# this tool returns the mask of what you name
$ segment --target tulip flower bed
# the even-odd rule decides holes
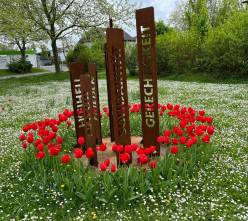
[[[102,144],[97,147],[98,155],[102,155],[98,170],[89,166],[89,161],[94,155],[93,149],[90,147],[85,151],[82,150],[85,140],[82,136],[78,139],[78,143],[81,147],[73,148],[74,143],[74,130],[71,119],[74,113],[66,108],[56,119],[47,119],[26,124],[22,127],[23,132],[19,138],[22,143],[22,148],[24,149],[23,160],[23,169],[33,174],[44,185],[44,189],[48,185],[55,185],[58,189],[62,189],[63,194],[85,203],[90,206],[98,204],[102,202],[107,203],[115,202],[118,205],[124,206],[131,202],[136,200],[142,195],[160,191],[168,180],[176,179],[179,177],[187,178],[191,176],[195,169],[208,160],[212,151],[210,143],[210,138],[214,133],[213,118],[207,115],[204,110],[197,111],[191,107],[182,107],[168,103],[167,105],[159,104],[159,108],[162,125],[167,125],[162,130],[161,136],[157,137],[157,141],[161,146],[161,157],[156,157],[156,146],[144,147],[138,143],[128,145]],[[135,104],[130,107],[131,118],[135,118],[139,119],[140,111],[140,104]],[[107,107],[103,107],[102,121],[108,121],[109,112]],[[119,156],[119,163],[117,164],[116,160],[110,157],[111,150]],[[132,165],[127,165],[130,159],[131,154],[135,156],[136,160]],[[104,151],[109,151],[103,158]],[[118,169],[117,165],[121,165]]]
[[[199,143],[194,145],[189,149],[184,145],[178,143],[179,152],[175,155],[169,152],[172,145],[161,144],[161,159],[150,157],[149,161],[157,160],[156,168],[152,170],[148,165],[137,165],[137,153],[133,152],[133,164],[130,168],[124,165],[114,173],[110,172],[115,154],[108,144],[106,152],[98,151],[99,167],[95,169],[87,165],[88,159],[85,154],[79,159],[74,157],[73,147],[75,143],[74,127],[72,118],[67,118],[73,125],[67,125],[66,120],[58,126],[57,137],[61,136],[63,141],[59,155],[54,158],[55,167],[60,170],[53,170],[52,160],[49,168],[42,169],[42,163],[48,163],[47,160],[53,159],[47,151],[42,160],[35,159],[35,155],[38,151],[34,144],[29,145],[26,150],[22,150],[19,138],[23,125],[29,122],[36,122],[48,118],[54,118],[58,120],[58,113],[71,108],[71,88],[68,80],[58,79],[57,75],[30,77],[21,79],[0,81],[0,220],[102,220],[117,221],[140,220],[219,220],[248,220],[247,188],[248,148],[247,139],[248,109],[248,88],[246,84],[209,84],[169,81],[162,80],[158,81],[159,91],[159,102],[165,105],[169,102],[173,104],[181,103],[180,109],[191,106],[197,111],[195,116],[199,115],[199,110],[206,109],[205,116],[213,116],[215,130],[209,144],[205,143],[199,137]],[[160,118],[160,135],[164,137],[164,130],[170,130],[170,138],[179,137],[171,131],[175,125],[180,128],[180,119],[168,115],[168,108]],[[130,113],[131,131],[132,136],[138,136],[142,135],[140,113],[130,109],[135,113]],[[133,104],[139,102],[140,98],[138,81],[129,79],[128,84],[129,102]],[[89,200],[76,192],[78,160],[81,164],[83,181],[79,193],[85,193],[84,188],[88,190],[87,198],[94,198],[91,205]],[[181,156],[186,157],[186,153],[193,152],[199,146],[203,153],[196,155],[198,159],[187,159],[187,164],[183,173],[183,160],[177,161]],[[106,80],[99,80],[100,99],[101,105],[107,105]],[[102,113],[102,127],[103,137],[110,137],[106,107]],[[165,155],[168,159],[169,173],[164,170],[162,175],[155,177],[156,185],[152,184],[154,174],[159,171]],[[137,198],[122,204],[125,186],[127,192]],[[100,164],[109,158],[111,163],[105,172],[100,171]],[[66,164],[61,164],[61,157],[66,154],[70,155],[70,162]],[[30,162],[25,164],[25,153],[32,150]],[[108,203],[103,202],[112,191],[116,192]],[[36,135],[36,131],[31,130],[25,134],[26,138],[31,131],[34,135],[34,140],[39,139]],[[140,187],[148,189],[143,195]],[[142,174],[145,186],[141,186],[142,180]],[[135,105],[134,109],[139,109],[139,105]],[[196,121],[197,126],[203,123]],[[203,125],[210,125],[206,121]],[[70,184],[73,191],[69,191]],[[46,144],[43,150],[47,150]]]

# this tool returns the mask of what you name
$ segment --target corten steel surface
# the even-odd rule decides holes
[[[92,102],[93,107],[92,112],[93,110],[93,126],[94,132],[96,139],[96,144],[101,144],[102,142],[101,126],[100,111],[99,98],[98,81],[96,67],[94,64],[89,64],[88,67],[88,71],[90,76],[91,86]]]
[[[107,51],[107,44],[105,44],[105,59],[106,73],[107,83],[108,97],[108,101],[109,115],[110,131],[111,142],[114,142],[115,138],[114,139],[114,135],[113,118],[112,105],[111,96],[110,81],[110,77],[108,65],[109,65]]]
[[[158,104],[157,77],[156,49],[156,38],[154,16],[154,10],[153,6],[148,8],[140,9],[136,11],[137,40],[138,48],[139,77],[140,83],[141,104],[142,116],[143,145],[145,147],[153,146],[157,146],[159,155],[159,146],[157,142],[157,138],[159,135],[159,127]]]
[[[111,109],[113,116],[113,123],[114,135],[115,143],[125,145],[131,143],[130,132],[129,112],[128,105],[127,87],[126,70],[125,60],[124,41],[124,37],[123,30],[114,28],[107,28],[107,51],[108,73],[107,71],[108,77],[109,91],[111,98]]]
[[[84,69],[83,64],[79,63],[71,63],[69,66],[70,75],[71,85],[72,96],[74,113],[75,125],[75,127],[77,139],[82,136],[84,136],[84,124],[82,112],[82,101],[80,83],[80,75],[83,75],[84,73]]]
[[[86,148],[90,147],[94,149],[95,154],[93,158],[91,159],[90,164],[96,166],[98,165],[97,160],[96,141],[96,136],[95,132],[96,130],[94,122],[94,112],[93,108],[92,89],[90,75],[86,74],[80,76],[81,85],[82,101],[83,108],[84,124],[85,144]]]

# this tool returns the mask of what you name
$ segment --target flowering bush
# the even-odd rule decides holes
[[[142,194],[155,191],[159,191],[163,186],[166,186],[166,182],[179,176],[190,176],[196,168],[207,161],[212,150],[210,146],[211,142],[211,138],[214,133],[213,118],[206,115],[204,110],[197,111],[190,107],[188,108],[168,103],[167,105],[159,104],[160,121],[162,125],[166,125],[166,128],[161,129],[161,135],[156,138],[161,147],[160,157],[156,157],[157,150],[156,146],[144,147],[138,144],[122,145],[113,144],[110,149],[118,155],[118,166],[108,158],[102,160],[99,164],[99,169],[91,168],[87,162],[94,156],[94,150],[90,147],[84,152],[82,147],[85,142],[84,138],[80,137],[77,142],[80,146],[73,149],[75,137],[71,119],[74,113],[67,109],[58,115],[56,119],[46,119],[42,121],[35,122],[24,125],[20,137],[24,151],[23,162],[23,168],[32,172],[38,180],[42,180],[43,185],[55,184],[64,193],[93,205],[96,201],[105,203],[119,199],[118,200],[123,203],[127,203],[136,199]],[[140,104],[129,105],[130,113],[130,117],[139,120],[141,108]],[[103,124],[108,123],[109,112],[106,106],[101,114]],[[97,147],[97,151],[103,153],[108,149],[106,144],[102,144]],[[131,165],[127,165],[130,161],[133,155],[136,160]],[[147,108],[154,108],[150,106]]]

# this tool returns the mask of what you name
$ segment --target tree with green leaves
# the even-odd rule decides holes
[[[20,51],[21,55],[21,60],[25,61],[26,59],[26,52],[28,45],[33,43],[35,41],[40,39],[39,32],[37,32],[37,27],[31,22],[27,19],[27,15],[24,10],[23,12],[17,2],[12,1],[8,0],[0,0],[0,37],[2,42],[6,45],[12,46],[16,45]]]
[[[170,31],[172,29],[166,25],[163,20],[159,20],[161,21],[156,22],[156,32],[157,36],[165,34],[165,33]]]
[[[189,30],[193,30],[197,32],[200,38],[202,38],[207,35],[206,34],[208,31],[209,22],[208,13],[207,0],[189,0],[187,4],[186,3],[185,16],[185,22]]]
[[[112,17],[117,25],[121,23],[125,23],[130,22],[133,16],[134,7],[130,4],[128,0],[115,0],[111,1],[105,0],[34,0],[13,0],[16,1],[22,2],[22,10],[26,10],[29,19],[34,25],[39,27],[46,35],[44,38],[49,37],[53,53],[56,72],[60,71],[57,41],[66,37],[70,37],[73,35],[81,35],[81,32],[94,27],[108,26],[109,17]]]

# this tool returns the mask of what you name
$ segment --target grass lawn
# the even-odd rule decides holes
[[[14,75],[22,74],[20,73],[14,73],[8,70],[0,70],[0,77]],[[46,70],[39,68],[32,68],[31,72],[29,73],[47,72],[46,71]],[[27,74],[29,74],[28,72]]]
[[[181,180],[181,187],[175,185],[174,181],[168,181],[168,187],[160,193],[143,196],[139,204],[132,204],[125,208],[118,208],[113,204],[105,205],[105,204],[88,207],[83,204],[76,204],[72,199],[65,196],[52,185],[42,189],[41,183],[35,182],[33,177],[29,176],[20,169],[22,149],[18,137],[23,124],[48,117],[54,117],[65,108],[71,108],[71,94],[68,73],[62,73],[58,75],[54,74],[16,79],[0,80],[0,216],[0,220],[93,220],[120,220],[162,220],[248,220],[248,135],[247,131],[248,119],[248,85],[243,82],[234,84],[201,83],[191,82],[194,77],[185,81],[175,81],[176,76],[170,80],[161,79],[158,83],[159,89],[159,102],[191,106],[197,109],[205,109],[213,117],[216,128],[216,133],[213,140],[213,144],[216,149],[209,162],[203,167],[195,170],[191,179]],[[137,80],[130,78],[128,82],[129,103],[139,102],[139,84]],[[107,105],[107,89],[103,71],[101,71],[99,85],[101,106]],[[140,128],[134,128],[131,121],[132,133],[140,132]],[[92,216],[92,212],[97,215]],[[203,81],[200,77],[199,82]]]

